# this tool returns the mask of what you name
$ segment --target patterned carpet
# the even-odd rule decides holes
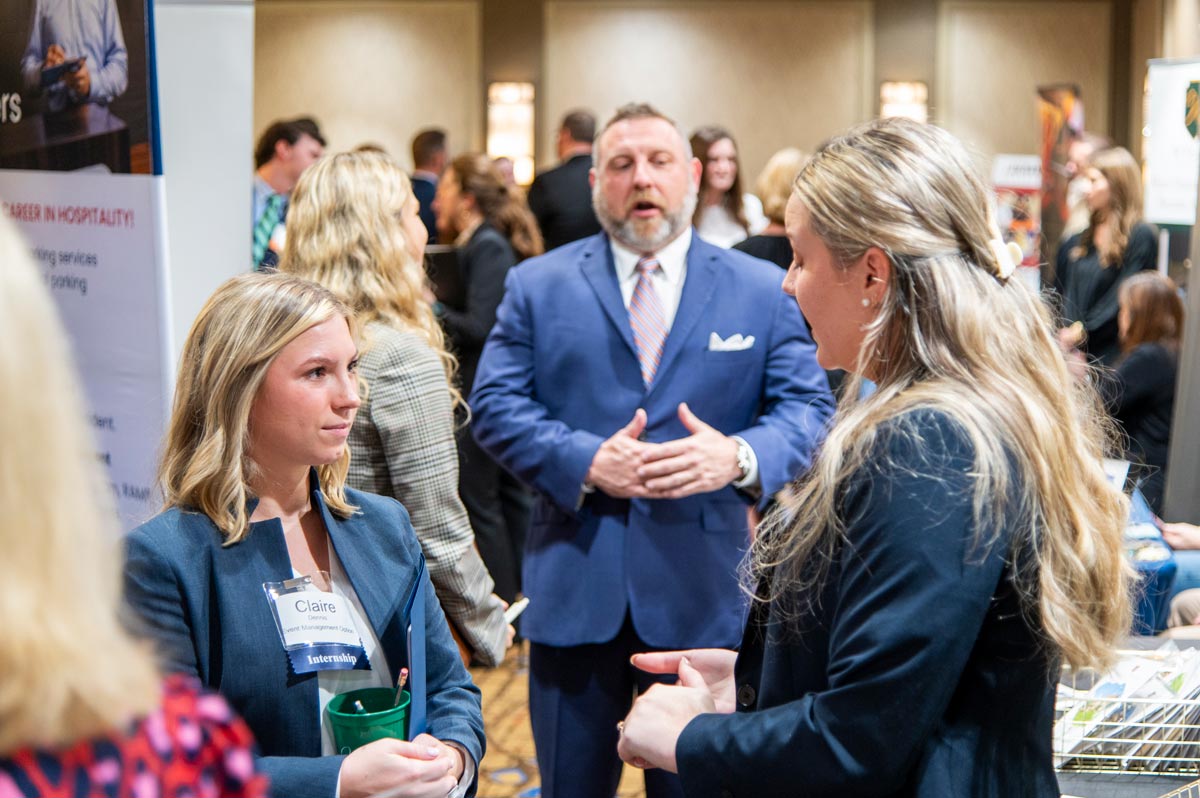
[[[527,645],[512,648],[504,663],[497,669],[472,668],[471,673],[482,694],[484,719],[487,732],[487,750],[481,768],[477,798],[540,798],[540,784],[529,722],[527,694]],[[618,798],[645,798],[642,772],[626,766],[617,794]]]

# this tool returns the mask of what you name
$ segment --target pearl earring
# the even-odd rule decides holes
[[[867,298],[866,297],[862,298],[861,303],[863,307],[868,307],[871,301]]]

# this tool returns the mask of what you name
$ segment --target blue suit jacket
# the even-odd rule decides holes
[[[579,506],[582,482],[602,441],[627,424],[640,406],[649,414],[644,439],[659,442],[687,436],[676,410],[685,401],[698,417],[726,434],[742,436],[756,452],[763,493],[773,494],[804,469],[833,409],[826,381],[796,302],[781,293],[779,270],[773,265],[693,239],[680,303],[653,384],[645,389],[607,238],[602,234],[573,243],[511,269],[496,323],[482,354],[471,399],[475,437],[496,459],[540,492],[526,546],[523,582],[532,602],[523,619],[523,633],[536,642],[560,646],[606,642],[616,636],[628,611],[642,640],[656,646],[732,645],[740,638],[744,609],[735,571],[748,542],[746,498],[731,487],[678,500],[618,500],[594,492]],[[740,351],[709,351],[710,333],[725,339],[736,333],[756,338],[753,347]]]
[[[274,795],[319,798],[333,797],[343,756],[321,756],[317,674],[291,675],[262,583],[292,578],[292,567],[278,519],[253,524],[245,540],[224,548],[221,534],[205,514],[170,509],[134,530],[128,537],[125,579],[127,599],[161,650],[167,671],[196,674],[206,686],[220,691],[252,729],[263,755],[258,764],[269,775]],[[347,490],[347,499],[361,510],[346,520],[332,514],[314,489],[313,507],[319,507],[335,550],[386,653],[392,683],[406,658],[404,606],[415,585],[421,551],[405,509],[393,499]],[[438,738],[459,743],[479,762],[485,747],[479,693],[464,668],[432,587],[426,584],[426,636],[429,733]]]

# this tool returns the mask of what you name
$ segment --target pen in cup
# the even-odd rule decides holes
[[[398,706],[400,702],[403,690],[408,679],[409,671],[407,667],[402,667],[399,672],[393,707]]]

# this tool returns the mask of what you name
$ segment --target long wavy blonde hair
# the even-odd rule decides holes
[[[350,309],[324,287],[299,277],[272,272],[239,275],[223,283],[201,309],[189,333],[182,352],[173,406],[158,472],[166,506],[202,512],[222,531],[227,546],[241,541],[249,532],[249,485],[256,466],[248,456],[250,411],[266,373],[280,350],[310,327],[333,318],[344,318],[357,341],[357,325]],[[344,490],[350,455],[348,446],[339,460],[317,467],[323,498],[331,510],[346,518],[357,509],[346,500]]]
[[[455,383],[456,361],[446,346],[444,333],[423,293],[427,282],[422,263],[412,256],[399,214],[414,197],[409,178],[387,154],[361,151],[340,153],[324,158],[305,171],[292,194],[288,211],[286,240],[279,269],[320,283],[351,307],[362,324],[378,322],[417,334],[440,357],[455,406],[464,404]]]
[[[845,536],[837,510],[838,491],[867,463],[885,425],[919,438],[920,430],[904,422],[907,411],[932,408],[950,416],[974,444],[973,509],[977,530],[1017,528],[1012,564],[1025,615],[1072,666],[1104,665],[1116,641],[1129,631],[1131,571],[1124,560],[1122,538],[1128,501],[1106,481],[1100,460],[1110,448],[1111,430],[1091,388],[1072,379],[1056,341],[1048,308],[1019,279],[1001,277],[986,189],[961,144],[942,129],[893,118],[864,125],[824,144],[797,176],[795,191],[815,234],[844,268],[876,246],[891,260],[891,275],[878,316],[867,330],[856,373],[871,373],[879,386],[873,396],[855,401],[862,376],[852,376],[834,424],[808,475],[793,486],[788,512],[774,513],[752,548],[748,583],[770,585],[759,598],[787,603],[790,597],[812,595],[826,577]]]
[[[69,344],[52,302],[22,240],[10,221],[0,214],[0,375],[0,409],[0,501],[5,510],[0,525],[0,617],[4,618],[0,646],[0,756],[24,747],[52,747],[121,730],[136,716],[148,714],[159,702],[159,678],[151,649],[133,639],[117,619],[122,596],[120,536],[110,486],[97,457],[95,443],[86,424],[82,390],[74,372]]]

